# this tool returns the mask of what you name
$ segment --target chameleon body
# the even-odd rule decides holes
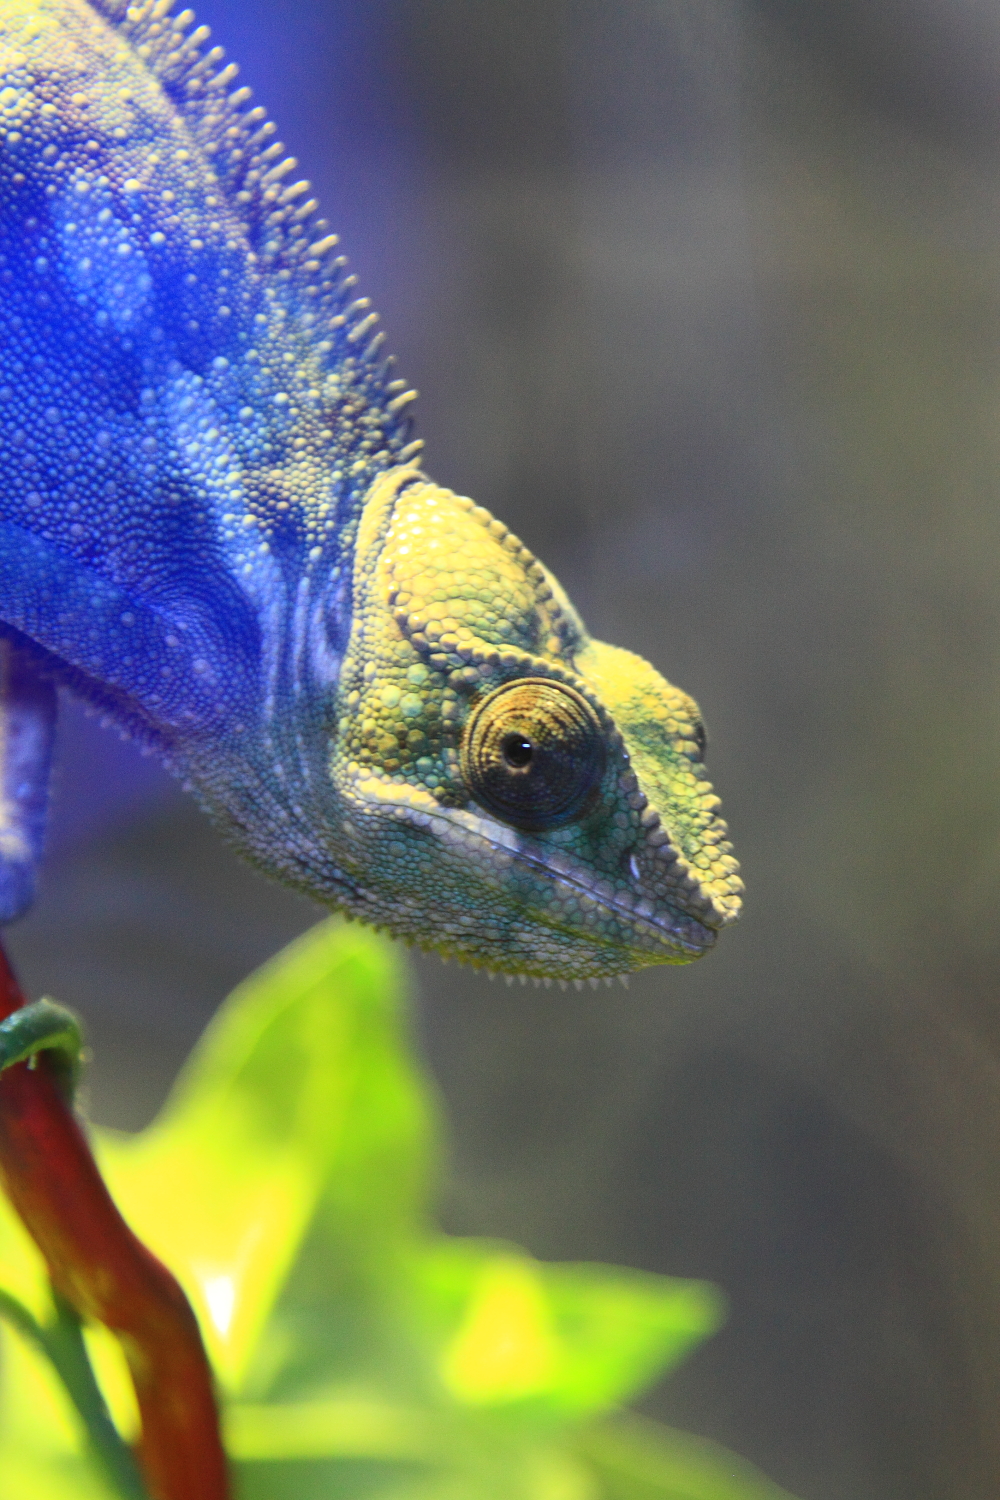
[[[170,0],[0,0],[0,608],[4,715],[0,906],[8,918],[27,902],[40,841],[55,684],[66,685],[164,757],[243,853],[272,876],[393,933],[491,970],[565,979],[597,978],[700,955],[738,913],[742,885],[703,765],[698,708],[638,657],[592,640],[556,580],[505,527],[471,501],[439,487],[419,470],[408,411],[414,393],[395,377],[373,314],[271,125],[188,10],[173,17]]]

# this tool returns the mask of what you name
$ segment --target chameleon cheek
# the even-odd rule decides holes
[[[621,881],[599,880],[575,851],[574,829],[556,830],[560,845],[508,826],[473,807],[446,807],[421,788],[376,774],[359,773],[345,788],[343,833],[348,844],[348,870],[366,892],[357,914],[421,945],[485,969],[570,979],[609,976],[652,964],[690,962],[714,944],[716,934],[690,914],[632,894]],[[434,931],[427,930],[427,901],[433,900]]]

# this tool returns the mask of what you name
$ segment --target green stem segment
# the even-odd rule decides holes
[[[80,1317],[65,1299],[54,1293],[55,1317],[47,1326],[40,1323],[12,1296],[0,1290],[0,1318],[4,1318],[26,1339],[34,1344],[51,1361],[62,1381],[83,1423],[94,1459],[121,1500],[150,1500],[132,1452],[118,1432],[108,1410],[94,1374],[83,1337]]]
[[[79,1024],[73,1013],[46,998],[17,1009],[0,1023],[0,1072],[19,1062],[31,1060],[44,1050],[50,1052],[52,1068],[64,1097],[68,1103],[72,1102],[79,1074],[82,1045],[82,1036]]]

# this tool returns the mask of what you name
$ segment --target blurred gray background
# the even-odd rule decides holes
[[[749,883],[746,919],[701,966],[646,972],[625,991],[565,995],[499,987],[431,959],[416,962],[422,1042],[450,1109],[454,1157],[443,1219],[452,1230],[510,1236],[544,1257],[603,1259],[719,1281],[732,1301],[730,1325],[647,1403],[650,1412],[739,1449],[804,1500],[994,1500],[1000,1489],[1000,1001],[996,896],[1000,866],[1000,402],[1000,7],[992,0],[319,0],[205,0],[199,11],[281,126],[382,314],[403,373],[423,391],[417,414],[429,473],[494,510],[560,575],[596,635],[640,651],[701,700],[710,727],[710,760]],[[9,935],[27,983],[82,1010],[92,1039],[91,1110],[97,1119],[134,1128],[149,1118],[206,1018],[230,986],[319,913],[239,866],[188,802],[150,762],[70,708],[65,716],[51,853],[37,910]]]

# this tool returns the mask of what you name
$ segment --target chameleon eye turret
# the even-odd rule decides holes
[[[474,799],[513,827],[530,831],[560,827],[582,816],[598,792],[606,761],[602,726],[592,707],[573,688],[542,679],[525,679],[501,686],[486,696],[475,708],[464,733],[461,758],[462,770]]]
[[[0,782],[19,787],[22,838],[0,842],[0,919],[29,901],[43,815],[49,718],[38,714],[30,676],[74,690],[161,755],[245,856],[274,877],[393,933],[487,969],[577,980],[699,957],[739,912],[742,883],[701,758],[703,739],[696,705],[640,658],[592,639],[555,577],[485,509],[426,478],[410,415],[414,395],[386,356],[377,318],[271,123],[187,9],[173,17],[168,0],[0,0],[0,234],[2,378],[0,382],[0,627],[19,656],[0,688]],[[14,761],[15,726],[39,724],[29,767]]]

